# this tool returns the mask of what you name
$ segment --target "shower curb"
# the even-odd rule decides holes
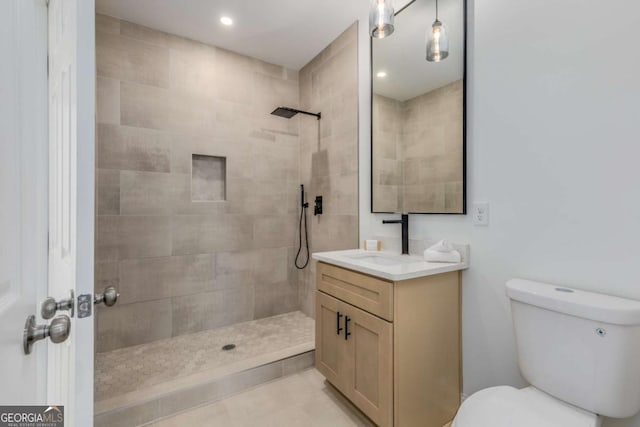
[[[314,366],[315,350],[306,352],[227,375],[205,382],[186,387],[130,405],[112,409],[96,414],[94,420],[94,427],[127,427],[144,425],[152,422],[204,404],[215,402],[253,387],[303,370]]]

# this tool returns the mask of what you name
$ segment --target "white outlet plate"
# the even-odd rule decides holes
[[[472,208],[473,224],[477,226],[489,226],[489,202],[474,202]]]

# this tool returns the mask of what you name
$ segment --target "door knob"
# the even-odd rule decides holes
[[[30,354],[34,343],[49,337],[52,342],[57,344],[65,341],[68,337],[70,333],[71,319],[65,315],[56,316],[49,325],[36,325],[35,315],[30,315],[27,319],[23,335],[23,350],[25,354]]]
[[[74,298],[74,293],[72,289],[70,292],[70,296],[68,299],[57,301],[52,297],[48,297],[42,302],[41,307],[41,315],[43,319],[50,319],[54,317],[57,311],[62,310],[69,310],[70,314],[70,318],[74,316],[74,309],[75,305]]]
[[[106,306],[110,307],[114,305],[117,301],[120,295],[114,286],[110,286],[104,289],[103,293],[95,294],[94,299],[94,306],[102,303]]]

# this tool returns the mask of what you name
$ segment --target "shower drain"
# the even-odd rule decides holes
[[[224,351],[227,351],[232,350],[236,348],[236,345],[234,344],[227,344],[222,347],[223,352]]]

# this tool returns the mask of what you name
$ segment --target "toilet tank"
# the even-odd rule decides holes
[[[615,418],[629,417],[640,411],[640,301],[621,298],[520,279],[512,279],[506,283],[507,293],[510,299],[516,339],[519,365],[524,378],[535,387],[559,399],[594,413]]]

